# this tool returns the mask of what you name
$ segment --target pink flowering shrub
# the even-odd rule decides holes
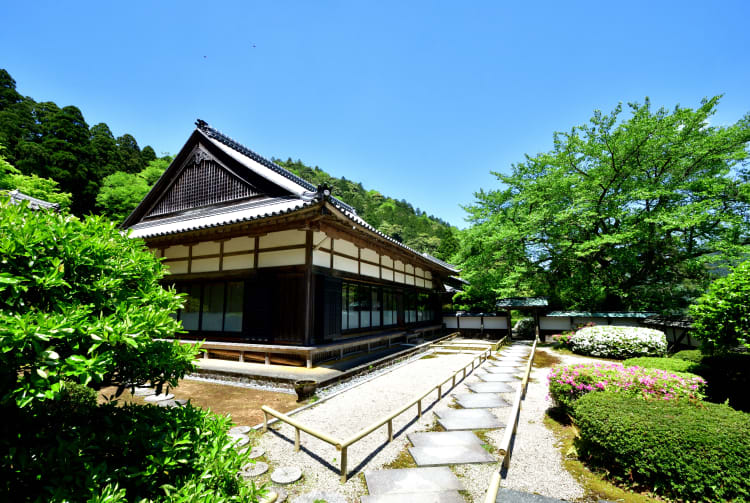
[[[551,339],[555,343],[567,348],[571,347],[570,346],[570,340],[574,332],[563,332],[562,334],[558,334],[552,335]]]
[[[548,376],[550,396],[560,405],[570,410],[577,399],[587,393],[597,391],[605,391],[623,393],[648,399],[675,400],[683,399],[700,400],[704,398],[706,382],[703,378],[692,374],[671,372],[652,368],[644,368],[636,366],[626,367],[620,364],[608,363],[596,363],[592,364],[578,364],[570,366],[554,366]]]

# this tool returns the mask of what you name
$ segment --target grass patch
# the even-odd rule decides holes
[[[596,360],[617,363],[622,363],[623,360],[621,359],[604,358],[595,356],[587,355],[582,355],[574,352],[566,348],[556,345],[548,348],[560,354],[565,355],[582,357]]]
[[[387,464],[384,465],[382,469],[397,469],[416,468],[417,465],[409,451],[407,446],[403,449],[396,458]]]
[[[420,360],[429,359],[437,358],[438,356],[433,354],[429,354],[420,358]]]
[[[590,501],[598,501],[603,500],[630,503],[661,503],[665,501],[649,494],[632,492],[613,485],[600,474],[590,471],[582,462],[578,460],[574,442],[578,435],[578,430],[567,415],[559,408],[548,409],[544,419],[545,426],[553,432],[558,442],[557,446],[561,453],[564,468],[581,484],[585,492],[585,500]]]

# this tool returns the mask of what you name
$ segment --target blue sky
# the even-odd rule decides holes
[[[0,7],[0,65],[16,79],[19,91],[38,100],[79,106],[90,125],[105,121],[116,135],[132,133],[143,147],[149,143],[158,152],[177,153],[199,117],[266,157],[296,158],[411,204],[463,228],[466,224],[460,205],[472,203],[474,191],[499,187],[491,171],[508,172],[523,156],[551,149],[552,133],[587,121],[594,109],[611,110],[618,102],[641,101],[648,95],[657,106],[696,106],[702,97],[725,93],[713,124],[731,124],[750,111],[750,1],[618,2],[308,2],[4,2]]]

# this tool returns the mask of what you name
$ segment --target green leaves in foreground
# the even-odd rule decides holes
[[[36,401],[55,399],[60,393],[63,379],[95,387],[118,385],[121,391],[129,383],[173,384],[192,369],[193,349],[156,339],[172,337],[181,325],[170,316],[182,302],[176,292],[163,289],[158,282],[164,275],[161,264],[143,246],[142,241],[127,238],[111,223],[97,217],[78,218],[46,211],[31,211],[24,205],[17,206],[0,201],[0,404],[14,403],[22,408]]]

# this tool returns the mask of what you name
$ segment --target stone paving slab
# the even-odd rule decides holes
[[[436,411],[435,413],[438,417],[439,424],[448,431],[459,430],[494,429],[504,427],[504,424],[493,414],[485,409],[453,409],[446,411]]]
[[[473,445],[456,445],[446,448],[442,446],[426,447],[409,447],[409,451],[419,467],[443,466],[465,464],[492,463],[496,461],[492,455],[480,445],[471,444]]]
[[[448,467],[430,467],[428,468],[419,468],[365,471],[364,474],[368,490],[371,495],[377,495],[399,493],[454,491],[462,490],[463,486],[454,473]]]
[[[498,492],[496,503],[557,503],[567,501],[558,499],[546,497],[541,495],[528,493],[501,487]]]
[[[443,491],[439,492],[402,493],[361,496],[360,503],[465,503],[464,498],[456,491]]]
[[[510,368],[523,369],[524,365],[519,364],[512,362],[505,362],[489,361],[487,365],[491,367],[506,368]]]
[[[496,408],[507,407],[511,405],[510,403],[501,398],[499,394],[495,393],[462,393],[454,395],[457,404],[467,409],[476,408]]]
[[[509,393],[515,391],[515,387],[503,382],[482,382],[476,383],[468,384],[468,388],[472,391],[476,393]]]
[[[485,382],[497,382],[504,383],[519,382],[519,379],[511,375],[505,374],[486,373],[478,375],[479,379]]]
[[[453,431],[449,432],[419,432],[407,434],[407,437],[414,447],[440,447],[462,445],[477,445],[481,446],[481,440],[473,433],[469,431]]]
[[[487,372],[494,374],[507,374],[512,375],[521,374],[523,370],[519,369],[510,367],[503,367],[490,366],[482,368]]]

